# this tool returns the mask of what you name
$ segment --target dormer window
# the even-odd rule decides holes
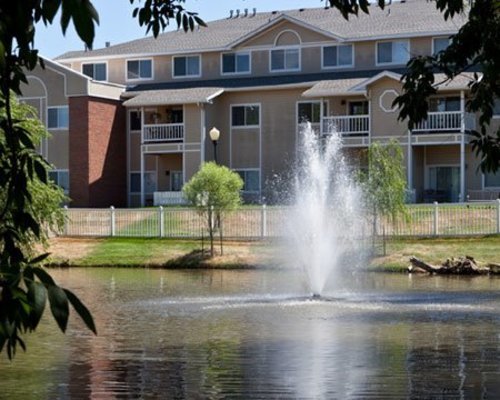
[[[270,68],[272,72],[299,71],[300,69],[300,48],[294,48],[290,48],[274,49],[270,51]]]

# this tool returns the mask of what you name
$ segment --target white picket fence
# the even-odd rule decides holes
[[[112,207],[108,209],[87,209],[65,208],[67,219],[61,236],[85,237],[83,236],[102,237],[116,236],[122,237],[199,238],[207,234],[205,219],[192,208],[166,208],[116,209]],[[408,236],[415,237],[481,235],[500,234],[500,200],[490,202],[451,204],[430,204],[408,205],[408,216],[394,221],[383,219],[377,221],[377,233],[389,236]],[[224,237],[230,239],[252,239],[281,237],[285,228],[288,208],[283,206],[265,206],[245,207],[230,213],[224,219],[222,225]],[[367,221],[367,232],[371,230],[371,222]]]

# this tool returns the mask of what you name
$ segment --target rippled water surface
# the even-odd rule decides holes
[[[77,293],[91,309],[98,325],[99,335],[93,338],[73,314],[66,336],[58,332],[53,321],[47,318],[37,333],[28,337],[28,353],[19,352],[14,362],[8,362],[4,353],[0,357],[0,399],[118,399],[125,398],[164,399],[400,399],[404,398],[419,399],[500,399],[500,280],[495,278],[475,278],[409,277],[405,275],[357,274],[343,278],[331,285],[324,299],[314,300],[308,297],[296,273],[288,271],[160,271],[113,269],[72,269],[52,271],[57,280]]]

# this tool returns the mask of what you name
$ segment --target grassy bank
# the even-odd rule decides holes
[[[405,271],[409,263],[408,260],[412,256],[422,259],[431,264],[439,264],[448,258],[468,255],[473,257],[478,261],[484,263],[500,263],[500,235],[493,236],[466,238],[436,238],[414,239],[394,239],[386,242],[386,255],[374,257],[371,261],[370,268],[397,271]]]
[[[257,267],[262,266],[270,261],[272,249],[263,242],[224,242],[224,254],[220,256],[220,249],[217,242],[216,247],[216,255],[213,259],[209,258],[209,243],[196,240],[179,240],[148,238],[56,238],[51,240],[48,250],[51,254],[49,261],[51,266],[87,266],[100,267],[105,266],[163,268],[234,268]]]
[[[70,238],[56,238],[51,241],[48,251],[52,252],[50,260],[52,265],[59,266],[111,266],[165,268],[243,268],[282,265],[281,251],[268,242],[224,242],[224,256],[219,255],[219,250],[217,246],[217,257],[208,259],[208,242],[203,243],[204,251],[202,253],[202,242],[195,240],[184,240],[121,238],[80,239]],[[387,271],[405,271],[408,265],[409,256],[415,256],[433,264],[438,264],[450,257],[469,255],[481,262],[500,262],[500,235],[487,237],[424,239],[399,239],[391,240],[386,243],[386,255],[373,257],[368,268]]]

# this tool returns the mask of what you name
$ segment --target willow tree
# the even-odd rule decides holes
[[[367,149],[368,169],[366,172],[362,173],[360,178],[364,192],[367,205],[367,209],[371,212],[373,219],[373,234],[376,234],[377,219],[380,217],[389,217],[393,222],[399,217],[406,216],[406,182],[405,173],[403,167],[403,153],[400,144],[396,141],[392,140],[387,144],[372,143]]]

